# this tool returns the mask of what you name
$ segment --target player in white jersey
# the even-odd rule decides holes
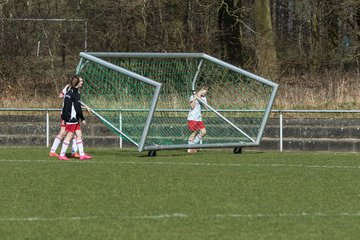
[[[65,136],[66,135],[65,126],[64,120],[61,117],[60,130],[56,137],[55,138],[49,154],[50,157],[58,157],[58,155],[56,152],[57,149],[60,144]],[[77,152],[78,148],[76,142],[76,136],[75,136],[72,143],[71,157],[78,158],[80,157],[79,153]],[[59,98],[63,99],[67,91],[71,88],[69,84],[67,84],[59,94]]]
[[[207,103],[206,96],[208,89],[207,87],[200,88],[202,89],[190,97],[190,106],[191,108],[188,115],[187,119],[187,123],[188,129],[192,132],[188,140],[188,144],[198,144],[202,138],[206,135],[206,127],[203,121],[202,120],[202,116],[201,112],[203,107],[199,100],[197,99],[200,99],[206,103]],[[194,153],[198,151],[195,149],[188,149],[188,153]]]

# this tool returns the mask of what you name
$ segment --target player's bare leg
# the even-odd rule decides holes
[[[197,131],[195,131],[189,136],[188,143],[189,145],[194,144],[194,141],[197,134]],[[198,151],[195,149],[188,149],[187,152],[190,153],[195,153]]]

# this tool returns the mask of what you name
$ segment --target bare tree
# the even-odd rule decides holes
[[[277,73],[277,58],[275,44],[274,40],[274,36],[271,19],[270,4],[270,0],[254,0],[254,15],[256,34],[256,54],[258,62],[257,67],[259,73],[274,77]]]
[[[242,25],[241,12],[241,0],[222,0],[219,10],[219,15],[218,20],[219,24],[219,28],[221,32],[221,41],[220,43],[223,49],[223,58],[229,61],[242,66],[244,62],[243,60],[242,47],[241,29]]]
[[[43,0],[0,0],[0,78],[8,84],[0,84],[0,91],[7,85],[12,85],[11,80],[21,75],[28,80],[23,82],[43,81],[54,89],[56,85],[55,81],[65,74],[72,73],[77,62],[79,52],[84,50],[85,44],[88,51],[111,51],[188,52],[204,52],[269,77],[275,76],[277,72],[283,75],[312,74],[335,70],[360,74],[360,1],[356,0],[187,0],[180,1],[166,0]],[[46,21],[19,21],[15,19],[45,19]],[[80,18],[87,21],[79,23],[70,20]],[[47,19],[62,19],[61,23]]]

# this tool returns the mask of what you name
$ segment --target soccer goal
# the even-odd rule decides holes
[[[278,85],[275,83],[203,53],[157,53],[81,52],[77,73],[83,76],[85,83],[82,89],[82,98],[83,104],[87,105],[100,120],[116,134],[137,147],[139,151],[152,151],[168,149],[245,147],[259,145],[274,101]],[[188,145],[188,139],[191,132],[187,129],[187,116],[190,108],[189,103],[190,96],[203,86],[208,86],[207,103],[203,102],[202,116],[208,132],[200,144]]]

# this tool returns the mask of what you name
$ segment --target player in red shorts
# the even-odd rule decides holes
[[[202,106],[198,99],[200,99],[206,103],[207,103],[206,96],[208,89],[207,87],[203,87],[202,89],[195,94],[190,97],[190,106],[191,108],[188,115],[187,120],[188,129],[192,132],[190,136],[189,135],[188,143],[189,145],[194,144],[198,144],[202,138],[206,135],[206,128],[204,123],[202,120],[201,109],[202,111]],[[198,151],[195,149],[188,149],[188,153],[194,153]]]
[[[83,79],[79,76],[74,76],[71,81],[71,88],[67,92],[64,97],[64,105],[62,111],[62,118],[64,121],[66,126],[65,127],[66,135],[62,145],[61,153],[58,157],[59,160],[70,160],[65,155],[66,151],[75,132],[77,139],[76,137],[76,141],[78,148],[80,156],[80,160],[87,160],[92,158],[92,156],[85,154],[83,144],[82,137],[82,133],[80,125],[80,122],[85,125],[86,123],[85,118],[84,118],[80,101],[80,95],[79,90],[83,84]]]
[[[59,133],[58,133],[53,142],[49,155],[51,157],[58,157],[58,155],[56,152],[57,149],[66,134],[65,127],[66,126],[65,123],[61,117],[60,129]],[[71,157],[78,158],[80,157],[79,153],[77,151],[76,137],[74,137],[72,145],[71,156]],[[60,99],[63,99],[67,91],[71,88],[69,84],[67,84],[60,93],[59,96]]]

